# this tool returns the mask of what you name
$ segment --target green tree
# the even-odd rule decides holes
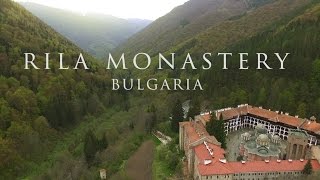
[[[103,106],[99,99],[99,97],[95,94],[93,94],[93,96],[92,94],[88,100],[88,112],[91,114],[95,114],[99,113],[103,111]]]
[[[105,135],[103,135],[101,139],[99,141],[99,150],[102,150],[107,148],[108,147],[108,143],[107,139]]]
[[[312,174],[312,170],[313,172],[311,162],[309,159],[305,166],[302,172],[304,172],[302,173],[308,175]]]
[[[226,135],[224,129],[224,122],[222,118],[222,116],[221,114],[218,121],[215,116],[216,115],[211,115],[211,119],[210,120],[206,125],[206,129],[209,134],[213,136],[221,143],[221,147],[224,148],[226,148]]]
[[[96,153],[99,148],[98,143],[99,145],[99,143],[96,137],[90,129],[86,134],[85,136],[84,145],[84,152],[87,163],[90,164],[93,162]]]
[[[178,99],[174,106],[172,112],[171,127],[174,132],[178,132],[179,130],[179,122],[182,122],[184,119],[184,115],[181,101],[179,100]]]
[[[146,117],[145,124],[145,128],[147,133],[151,133],[156,123],[157,116],[156,115],[156,108],[154,104],[150,105],[152,106],[148,106]]]
[[[0,137],[0,160],[1,158],[0,165],[0,179],[14,179],[13,176],[14,176],[12,172],[14,172],[18,173],[22,168],[22,159],[19,154],[20,153],[17,153],[16,149],[11,146],[13,146],[11,141]]]
[[[29,124],[23,121],[13,121],[7,131],[7,137],[13,140],[14,140],[17,150],[17,151],[22,154],[20,155],[27,159],[32,159],[36,157],[43,149],[41,146],[41,142],[39,136],[39,134],[30,127]]]
[[[297,113],[301,118],[305,118],[306,117],[306,113],[307,109],[306,111],[307,105],[304,103],[300,103],[297,109]]]
[[[2,98],[0,98],[0,130],[5,130],[10,127],[10,117],[11,109],[8,104],[7,101],[6,101]]]
[[[198,100],[194,100],[192,101],[191,102],[190,107],[188,113],[188,118],[190,118],[194,119],[195,116],[200,114],[201,110],[200,109],[200,105]]]
[[[179,163],[179,159],[177,155],[171,151],[169,150],[167,150],[167,153],[165,157],[166,162],[167,162],[170,169],[175,169],[178,163]]]
[[[289,112],[293,112],[295,109],[296,104],[294,99],[294,95],[292,91],[286,90],[282,92],[281,91],[278,101],[279,106],[280,104],[280,109],[284,109],[288,112],[289,110]]]
[[[242,161],[243,160],[243,156],[239,155],[237,158],[237,161]]]
[[[38,132],[41,139],[48,139],[52,137],[51,135],[54,135],[51,133],[55,131],[54,130],[50,128],[50,126],[46,118],[42,116],[39,116],[39,117],[33,120],[33,122],[32,126],[34,130]]]
[[[318,59],[316,60],[312,63],[311,82],[311,87],[313,91],[314,89],[317,93],[318,88],[319,90],[320,84],[320,59]]]
[[[31,115],[37,115],[39,111],[38,105],[37,103],[37,99],[33,91],[30,90],[24,87],[19,87],[8,99],[9,104],[15,108],[22,113],[27,113]]]
[[[264,87],[262,87],[259,92],[257,102],[258,105],[262,105],[266,102],[267,98],[266,91]]]

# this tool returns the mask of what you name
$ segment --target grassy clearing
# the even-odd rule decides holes
[[[167,162],[160,158],[161,156],[160,154],[163,149],[162,147],[165,145],[159,144],[155,149],[155,155],[152,167],[153,169],[153,179],[157,180],[161,180],[168,179],[168,177],[172,176],[173,173],[174,175],[175,170],[170,168]]]
[[[175,175],[175,169],[170,168],[169,164],[163,159],[163,155],[168,149],[167,145],[162,144],[155,136],[152,136],[151,140],[152,139],[156,146],[154,156],[153,165],[152,163],[153,175],[153,179],[158,180],[162,180],[167,179],[173,175],[174,173]]]

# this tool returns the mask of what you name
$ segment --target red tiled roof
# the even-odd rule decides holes
[[[201,144],[195,147],[195,154],[201,162],[202,161],[207,160],[211,160],[212,158],[212,157],[207,150],[204,144]]]
[[[221,114],[222,114],[222,118],[225,119],[231,119],[231,118],[247,114],[249,109],[252,107],[248,105],[247,106],[243,106],[235,108],[231,108],[218,113],[217,115],[219,119],[220,115]]]
[[[302,118],[297,118],[292,116],[281,114],[281,116],[280,114],[278,118],[279,120],[279,121],[285,124],[292,125],[290,126],[298,127],[303,124],[305,120],[301,119]]]
[[[299,171],[303,170],[307,161],[307,160],[302,161],[298,160],[292,160],[291,162],[288,160],[283,160],[279,162],[275,161],[271,161],[267,162],[263,161],[249,161],[244,163],[240,162],[219,162],[226,157],[224,157],[225,151],[220,147],[211,143],[207,143],[209,147],[213,150],[213,155],[211,156],[204,144],[200,144],[195,147],[195,154],[199,161],[198,168],[199,174],[205,176],[214,175],[229,174],[257,172],[280,172]],[[320,170],[320,163],[316,160],[311,160],[311,165],[312,163],[313,170]],[[207,165],[204,164],[204,160],[211,160],[211,163]]]
[[[216,161],[211,164],[207,165],[201,164],[198,165],[198,168],[199,174],[204,176],[209,175],[216,175],[229,174],[233,174],[234,172],[229,166],[228,164],[221,163],[220,161]]]
[[[305,168],[304,167],[307,162],[307,160],[302,161],[298,160],[292,160],[290,163],[289,160],[283,160],[279,162],[275,161],[266,162],[264,161],[250,161],[246,162],[243,164],[240,162],[228,162],[229,166],[233,169],[235,173],[254,172],[280,172],[297,171],[301,171]],[[317,160],[312,160],[311,162],[313,167],[315,170],[319,170],[320,166]]]
[[[243,105],[243,106],[232,108],[227,109],[218,113],[218,117],[222,114],[223,119],[226,120],[242,115],[250,114],[268,119],[269,121],[278,122],[289,125],[295,127],[300,127],[303,129],[316,133],[320,133],[320,123],[314,122],[309,123],[310,121],[308,120],[289,115],[285,114],[278,114],[277,112],[257,107],[255,107],[248,105]],[[206,119],[208,118],[205,117],[209,115],[202,115],[202,118]]]
[[[307,162],[307,160],[302,161],[298,160],[292,160],[291,162],[288,160],[283,160],[279,162],[275,161],[271,161],[267,162],[263,161],[249,161],[244,163],[240,162],[228,162],[224,163],[219,161],[225,158],[225,150],[219,146],[211,143],[207,142],[207,144],[213,152],[213,155],[211,156],[205,145],[203,143],[198,145],[194,147],[195,153],[199,161],[198,168],[199,173],[204,176],[209,175],[233,174],[237,173],[264,172],[280,172],[299,171],[303,171],[304,167]],[[320,170],[320,163],[316,160],[311,160],[312,166],[314,170]],[[204,160],[211,160],[212,162],[207,165],[204,164]]]
[[[252,107],[249,109],[249,113],[260,117],[264,117],[265,118],[275,122],[277,121],[278,113],[264,109],[256,107]]]
[[[319,133],[320,133],[320,124],[316,122],[312,122],[308,121],[310,122],[305,122],[302,126],[301,128],[312,132]]]
[[[190,143],[192,143],[202,138],[203,137],[209,137],[211,138],[207,131],[206,130],[203,124],[199,122],[180,122],[179,124],[185,128],[187,135],[190,141]]]
[[[209,160],[216,160],[223,159],[225,158],[224,153],[225,155],[225,150],[219,146],[211,143],[209,142],[207,142],[207,144],[213,152],[213,156],[211,156],[209,152],[206,148],[206,147],[203,143],[198,145],[198,146],[193,147],[195,148],[195,153],[198,158],[200,161]]]
[[[281,162],[273,161],[268,162],[268,163],[264,161],[251,161],[243,163],[241,162],[231,162],[223,163],[219,161],[216,162],[212,164],[207,165],[201,164],[198,165],[199,171],[200,174],[204,176],[220,174],[229,174],[257,172],[282,172],[297,171],[301,171],[305,168],[304,167],[307,162],[307,160],[302,161],[298,160],[292,160],[294,161],[290,162],[287,160],[282,160]],[[320,165],[318,161],[316,160],[311,160],[311,165],[312,163],[313,170],[320,170]]]

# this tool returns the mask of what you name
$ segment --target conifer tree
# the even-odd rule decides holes
[[[84,152],[87,163],[90,164],[94,159],[96,153],[99,148],[99,144],[95,136],[91,130],[90,130],[86,133],[85,137],[84,146]]]
[[[157,110],[156,106],[153,104],[152,104],[149,110],[149,113],[151,113],[151,121],[152,119],[151,124],[151,128],[152,130],[155,126],[157,121],[157,113],[156,115]]]
[[[297,108],[297,113],[301,118],[305,118],[306,116],[306,110],[307,112],[306,107],[307,107],[305,103],[300,103],[298,107]]]
[[[107,139],[105,135],[103,135],[101,139],[99,141],[99,149],[100,151],[107,148],[108,147],[108,143]]]
[[[197,100],[193,100],[192,102],[191,100],[191,104],[188,112],[188,118],[190,118],[194,119],[195,116],[200,114],[200,105],[198,101]]]
[[[171,127],[174,132],[178,132],[179,130],[179,122],[183,121],[184,119],[184,115],[181,101],[179,100],[177,100],[177,101],[174,107],[173,106],[172,114]]]
[[[221,147],[226,148],[226,135],[224,129],[224,122],[222,116],[222,114],[220,114],[219,120],[217,120],[215,115],[213,114],[212,113],[210,120],[206,125],[206,129],[209,134],[213,136],[221,143]]]
[[[302,172],[304,172],[302,173],[308,175],[312,174],[312,167],[311,162],[309,159],[305,166]]]

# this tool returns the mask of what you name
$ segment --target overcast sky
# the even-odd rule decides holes
[[[182,4],[189,0],[16,0],[14,1],[33,2],[53,7],[65,9],[79,12],[83,14],[89,12],[93,12],[107,14],[123,18],[134,18],[147,19],[154,20],[164,15],[170,11],[175,7]]]

